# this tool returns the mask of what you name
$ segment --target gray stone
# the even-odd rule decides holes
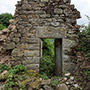
[[[2,30],[1,32],[0,30],[0,37],[3,33]]]
[[[67,77],[71,75],[71,73],[66,73],[65,76]]]
[[[23,65],[24,63],[24,65],[31,64],[39,64],[40,62],[40,58],[38,57],[24,57]]]
[[[42,88],[38,89],[41,90],[45,90]]]
[[[74,80],[74,77],[72,76],[70,76],[70,80]]]
[[[17,56],[22,57],[24,53],[23,52],[22,50],[18,49],[14,49],[12,52],[12,56]]]
[[[38,57],[40,55],[39,50],[32,50],[34,51],[29,50],[25,50],[24,52],[24,56],[25,56],[29,57],[34,56]]]
[[[71,84],[67,81],[67,82],[64,83],[67,85]]]
[[[40,43],[35,43],[37,44],[18,44],[17,48],[18,47],[19,47],[26,50],[39,50],[40,48]]]
[[[72,85],[76,88],[79,88],[79,85],[77,84]]]
[[[49,85],[51,82],[50,78],[49,80],[42,80],[42,83],[40,84],[45,85]]]
[[[58,14],[62,14],[63,12],[63,10],[61,9],[56,8],[55,10],[54,8],[54,13]]]
[[[8,49],[14,49],[15,47],[15,43],[13,42],[11,43],[6,44],[5,48]]]
[[[13,38],[13,40],[16,44],[17,43],[19,42],[19,38]]]
[[[26,43],[32,44],[35,43],[33,44],[38,43],[40,42],[40,39],[38,38],[32,38],[22,37],[21,40],[21,42]]]
[[[65,28],[60,28],[62,27],[58,28],[60,27],[56,28],[50,27],[38,27],[37,30],[36,36],[40,38],[63,38],[67,35],[66,34]]]
[[[15,25],[15,23],[14,19],[11,19],[10,18],[9,23]]]
[[[5,35],[1,35],[0,38],[1,43],[2,41],[6,40],[7,37]]]
[[[70,4],[71,0],[62,0],[65,2],[63,3],[69,2]]]
[[[3,34],[9,33],[11,31],[8,29],[4,29],[2,30]]]
[[[55,90],[53,88],[47,85],[45,85],[44,88],[46,90]]]
[[[0,90],[4,90],[4,83],[2,82],[0,82]]]
[[[67,77],[64,77],[65,82],[67,79]]]
[[[8,76],[8,71],[7,70],[3,71],[0,75],[0,81],[6,80]]]
[[[14,33],[15,38],[17,38],[21,37],[21,34],[19,33]]]
[[[48,2],[48,0],[39,0],[42,2]]]
[[[63,58],[64,62],[70,62],[71,60],[69,55],[63,55]]]
[[[31,5],[27,4],[23,4],[22,7],[22,9],[26,10],[24,9],[29,9],[30,11]]]
[[[68,48],[76,46],[77,44],[75,40],[65,39],[63,39],[63,47],[66,48],[67,47]]]
[[[59,22],[52,22],[51,25],[56,27],[57,26],[61,25],[60,24]]]
[[[69,90],[67,86],[65,85],[67,84],[62,83],[64,84],[61,84],[57,85],[56,90]]]
[[[63,66],[64,66],[64,71],[67,72],[73,72],[77,66],[78,65],[72,62],[65,62]]]
[[[27,65],[26,65],[28,69],[32,69],[37,70],[39,68],[39,64],[29,64]]]

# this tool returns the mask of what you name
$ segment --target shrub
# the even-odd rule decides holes
[[[81,52],[82,56],[82,60],[80,61],[79,62],[79,66],[78,71],[79,69],[78,73],[78,77],[81,77],[81,79],[77,80],[83,83],[81,84],[83,88],[83,90],[88,90],[90,87],[89,85],[88,87],[88,83],[90,80],[90,68],[85,68],[89,66],[90,60],[90,23],[88,26],[84,26],[82,30],[81,31],[80,33],[79,31],[79,44],[77,50],[77,51]]]
[[[7,27],[2,24],[0,24],[0,30],[2,30],[6,28]]]
[[[54,66],[54,61],[53,57],[47,56],[43,56],[40,63],[40,74],[46,74],[48,76],[52,76],[54,73],[54,68],[55,64]]]
[[[13,19],[13,18],[12,14],[6,13],[2,14],[0,16],[0,24],[2,24],[6,27],[8,27],[9,23],[9,20],[12,19]]]

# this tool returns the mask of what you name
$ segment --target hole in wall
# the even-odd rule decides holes
[[[40,63],[40,73],[42,74],[46,74],[48,76],[54,76],[54,75],[58,76],[62,76],[62,39],[42,39],[43,44],[42,45],[42,57]]]
[[[42,55],[40,63],[40,74],[49,76],[53,76],[54,74],[55,60],[54,62],[55,58],[54,45],[55,39],[51,39],[47,38],[48,39],[42,39]]]

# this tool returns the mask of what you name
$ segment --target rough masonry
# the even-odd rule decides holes
[[[2,36],[0,40],[1,47],[0,48],[0,57],[2,58],[1,62],[2,61],[8,62],[9,59],[13,65],[18,64],[22,64],[26,65],[29,69],[33,69],[39,71],[40,61],[40,59],[42,55],[42,38],[62,38],[63,42],[63,63],[64,71],[68,71],[72,72],[75,68],[78,65],[74,63],[76,58],[73,52],[73,48],[77,46],[78,41],[78,37],[77,32],[79,31],[79,27],[76,22],[77,22],[76,20],[80,18],[80,12],[74,7],[75,6],[70,4],[71,1],[69,0],[22,0],[17,2],[16,9],[14,17],[14,20],[10,20],[10,24],[8,28],[8,33],[7,30],[5,34],[1,33],[1,36],[7,35],[7,38],[4,38],[4,40],[2,40]],[[10,57],[6,60],[5,56],[6,58],[6,56]],[[1,55],[4,55],[5,57],[1,57]],[[6,30],[4,30],[0,32],[4,32]]]

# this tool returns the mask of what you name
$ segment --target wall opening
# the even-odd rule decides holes
[[[42,50],[42,55],[40,65],[40,72],[41,74],[45,74],[49,76],[54,76],[54,75],[58,76],[62,76],[62,39],[42,39],[42,43],[43,41],[42,46],[42,48],[41,52]]]

